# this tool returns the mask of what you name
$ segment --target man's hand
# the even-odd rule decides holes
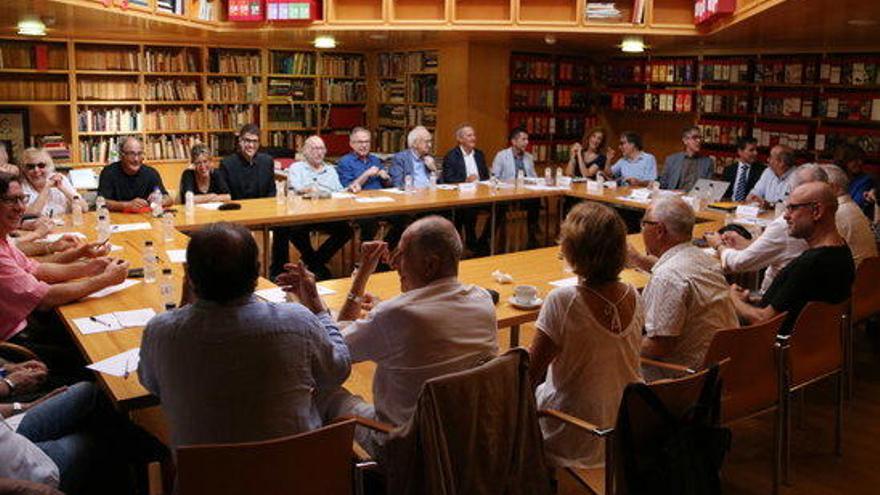
[[[877,203],[877,196],[875,188],[865,192],[864,195],[864,199],[868,202],[873,203]]]
[[[433,157],[429,155],[425,155],[423,158],[424,163],[427,168],[431,171],[432,171],[436,172],[436,168],[434,159]]]
[[[134,210],[138,210],[149,206],[149,203],[145,199],[141,198],[134,198],[126,203],[126,209]]]
[[[74,249],[80,249],[85,243],[82,239],[76,236],[68,234],[65,234],[56,241],[49,244],[49,250],[54,253],[57,253]]]
[[[361,244],[361,253],[360,266],[358,271],[359,275],[362,273],[367,276],[372,275],[375,271],[380,261],[387,260],[389,255],[388,248],[388,244],[384,241],[369,241]]]
[[[356,194],[357,193],[361,191],[361,185],[356,181],[352,181],[348,187],[349,191]]]
[[[33,231],[37,238],[41,238],[46,236],[53,230],[55,226],[53,221],[46,217],[40,217],[34,221],[33,227]]]
[[[122,283],[127,278],[129,267],[129,263],[123,259],[111,258],[104,258],[109,260],[100,276],[102,276],[109,285],[116,285]]]
[[[91,259],[83,263],[83,276],[94,276],[103,273],[113,261],[113,259],[106,257],[100,257],[102,258]]]
[[[13,373],[20,370],[41,370],[47,373],[48,369],[44,362],[37,360],[29,360],[19,363],[9,363],[4,366],[8,373]]]
[[[742,250],[749,246],[751,242],[747,239],[738,233],[734,231],[728,231],[721,235],[721,239],[725,246],[738,250]]]
[[[617,154],[615,149],[613,147],[609,147],[606,154],[606,163],[610,165],[613,164],[615,158]]]
[[[372,294],[367,292],[362,296],[361,301],[361,310],[365,313],[369,313],[377,305],[381,302],[380,298]]]
[[[372,166],[366,170],[365,173],[366,176],[369,177],[375,176],[379,174],[380,170],[380,168],[376,166]]]
[[[741,287],[736,284],[732,284],[729,290],[731,298],[737,301],[748,302],[749,298],[749,290]]]
[[[709,246],[716,249],[723,244],[722,236],[716,232],[709,232],[704,234],[704,238]]]
[[[381,179],[386,181],[390,180],[390,176],[386,169],[380,169],[378,173],[378,175]]]
[[[15,385],[14,392],[15,394],[32,391],[39,387],[45,380],[48,374],[46,368],[32,367],[19,369],[5,377]]]
[[[478,175],[472,174],[468,176],[467,175],[466,182],[474,182],[478,180],[479,179]]]
[[[289,263],[284,266],[285,272],[280,274],[276,279],[276,283],[285,291],[294,294],[299,299],[300,303],[315,314],[321,313],[326,310],[324,303],[318,294],[315,276],[305,266],[301,260],[297,263]]]

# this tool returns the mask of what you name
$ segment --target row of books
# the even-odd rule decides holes
[[[199,53],[198,49],[192,48],[177,49],[171,48],[147,48],[144,52],[144,70],[150,72],[200,72]]]
[[[736,143],[739,138],[744,137],[748,135],[748,126],[746,122],[740,121],[719,121],[701,120],[698,124],[703,138],[703,142],[707,144],[726,145],[732,145]]]
[[[378,58],[379,66],[379,77],[390,78],[397,78],[407,72],[417,72],[435,70],[438,65],[438,54],[434,51],[423,51],[419,52],[397,53],[380,53]]]
[[[260,55],[259,51],[229,50],[218,50],[211,50],[209,59],[211,72],[223,74],[258,74],[261,72]]]
[[[184,15],[184,0],[157,0],[156,6],[157,10],[178,15]]]
[[[312,128],[318,126],[320,119],[320,111],[318,106],[312,105],[273,105],[268,108],[268,122],[269,128],[287,128],[292,127],[301,128]]]
[[[223,106],[211,106],[208,111],[208,128],[213,129],[226,129],[239,128],[245,124],[258,122],[258,113],[253,105],[223,105]]]
[[[285,96],[295,100],[308,101],[312,101],[316,100],[315,79],[304,79],[270,78],[268,81],[268,96]]]
[[[703,82],[743,83],[750,83],[753,79],[749,62],[743,59],[728,59],[724,60],[704,60],[701,64],[701,78]]]
[[[570,152],[570,143],[535,143],[531,145],[530,153],[533,155],[535,162],[566,162],[569,160]]]
[[[403,103],[405,100],[405,84],[403,81],[393,80],[380,81],[379,90],[379,101],[384,102],[388,102]]]
[[[77,45],[75,52],[76,68],[82,70],[104,70],[137,71],[140,69],[138,61],[139,57],[138,47],[134,46],[119,46],[109,47],[97,45]]]
[[[512,62],[511,78],[515,80],[546,81],[550,81],[555,78],[556,66],[554,62],[535,59],[515,59]]]
[[[0,101],[25,101],[29,100],[50,101],[63,101],[69,99],[69,87],[66,78],[62,79],[56,78],[22,77],[8,78],[4,77],[0,79]]]
[[[756,65],[755,78],[755,82],[760,83],[793,84],[814,84],[818,82],[818,68],[816,63],[811,60],[802,60],[796,58],[792,59],[770,60],[762,60]]]
[[[379,128],[376,133],[376,143],[378,151],[386,153],[393,153],[405,148],[406,130],[402,129],[383,128]]]
[[[200,100],[200,86],[199,81],[192,79],[148,79],[144,81],[144,99],[149,100],[172,101],[196,101]]]
[[[430,128],[435,128],[436,126],[437,112],[435,107],[409,107],[409,116],[408,127],[420,125]]]
[[[806,94],[782,93],[765,93],[759,97],[758,106],[761,110],[763,116],[772,116],[813,118],[813,96]]]
[[[88,108],[80,109],[77,113],[78,130],[81,132],[135,132],[143,129],[143,116],[137,107],[132,107],[128,108]]]
[[[272,52],[272,62],[271,67],[272,73],[280,74],[303,75],[312,75],[316,74],[316,54],[311,52]]]
[[[519,87],[515,86],[511,91],[511,108],[530,108],[543,107],[548,109],[552,109],[554,102],[554,89],[537,87]]]
[[[837,147],[845,143],[854,144],[862,148],[869,157],[875,159],[880,158],[880,133],[875,130],[853,129],[834,129],[826,128],[825,130],[816,134],[815,143],[815,150],[820,151],[833,150]]]
[[[366,77],[366,73],[364,57],[361,55],[338,56],[334,55],[322,55],[321,60],[322,75],[331,76],[362,77]]]
[[[674,112],[693,112],[693,95],[691,91],[662,90],[656,90],[644,91],[634,90],[632,91],[615,91],[611,93],[610,108],[616,110],[643,111]]]
[[[585,63],[579,63],[564,61],[559,61],[558,80],[563,82],[586,83],[590,80],[590,67]]]
[[[425,76],[412,77],[410,84],[410,102],[429,103],[436,104],[438,92],[437,83],[437,77],[434,75],[425,75]]]
[[[0,69],[36,69],[40,70],[55,69],[67,69],[67,52],[65,44],[33,43],[10,41],[1,41],[0,46]]]
[[[201,142],[198,135],[191,135],[182,134],[178,135],[154,135],[148,136],[144,145],[147,160],[187,160],[192,146]]]
[[[692,84],[696,82],[695,60],[685,58],[683,59],[672,59],[652,60],[646,67],[645,71],[648,82],[659,83],[673,83]]]
[[[768,124],[757,123],[752,131],[752,135],[758,142],[758,146],[769,148],[778,145],[785,145],[797,151],[804,151],[809,149],[809,126]]]
[[[402,127],[406,127],[406,117],[407,115],[405,106],[393,105],[380,105],[378,111],[378,126]]]
[[[530,136],[532,135],[546,137],[555,134],[556,130],[556,118],[547,114],[512,114],[510,119],[511,123],[511,127],[521,127],[526,129]]]
[[[86,79],[82,78],[77,78],[77,91],[78,99],[83,100],[140,100],[140,95],[137,80],[128,79],[92,78]]]
[[[365,81],[360,80],[354,81],[324,80],[322,90],[323,98],[327,101],[340,103],[357,102],[361,102],[366,101],[366,96],[367,90]],[[436,93],[433,98],[436,102]]]
[[[704,113],[746,114],[751,113],[751,101],[750,94],[745,91],[704,91],[700,93],[698,100],[697,110]]]
[[[165,108],[147,111],[145,119],[146,128],[150,130],[166,130],[170,131],[197,130],[202,129],[204,120],[201,108],[184,108]]]
[[[880,97],[873,97],[869,95],[854,93],[842,93],[840,94],[823,94],[819,99],[817,109],[818,116],[830,119],[834,119],[860,121],[880,121]]]
[[[230,101],[252,101],[257,102],[260,98],[260,84],[253,77],[246,77],[242,78],[212,78],[208,80],[206,97],[211,101],[219,102]]]
[[[273,131],[269,133],[269,146],[276,147],[281,147],[293,150],[300,150],[309,134],[305,133],[290,131]]]
[[[109,163],[119,160],[118,147],[119,143],[123,136],[113,136],[111,137],[94,137],[80,138],[79,143],[79,161],[83,163]]]
[[[872,85],[876,86],[880,85],[880,59],[872,57],[865,60],[855,60],[857,59],[823,62],[820,66],[820,82],[828,84],[835,84],[859,86],[868,85]]]
[[[47,134],[49,135],[35,136],[36,140],[40,145],[49,155],[55,163],[69,161],[71,157],[71,152],[62,134]]]
[[[208,135],[208,145],[211,150],[213,156],[217,157],[224,156],[234,153],[237,150],[238,142],[237,136],[233,133],[213,133]]]
[[[589,96],[588,91],[571,89],[558,89],[557,92],[556,104],[559,109],[578,110],[587,108],[589,101]]]

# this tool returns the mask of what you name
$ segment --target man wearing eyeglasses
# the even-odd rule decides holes
[[[99,178],[98,194],[105,198],[107,207],[112,211],[139,211],[149,207],[148,197],[157,187],[162,194],[163,207],[172,204],[173,200],[168,194],[157,170],[143,163],[144,157],[143,145],[138,138],[130,136],[122,139],[120,146],[120,161],[115,162],[103,168]]]
[[[730,293],[738,315],[749,324],[765,321],[783,312],[789,312],[782,331],[789,333],[799,313],[808,302],[817,301],[837,304],[849,299],[855,275],[855,269],[851,251],[838,231],[835,218],[838,202],[833,190],[826,182],[811,182],[799,186],[794,190],[786,204],[784,216],[790,236],[807,241],[808,249],[790,263],[778,274],[757,306],[749,302],[748,291],[735,285],[731,286]]]
[[[702,136],[699,128],[695,126],[685,128],[682,132],[682,142],[684,146],[684,151],[674,153],[666,158],[662,175],[660,179],[660,188],[667,189],[690,191],[700,178],[707,179],[711,178],[714,170],[712,160],[707,156],[701,155]]]
[[[274,161],[270,155],[258,151],[260,147],[260,128],[253,124],[247,124],[241,128],[238,135],[239,141],[239,148],[237,153],[225,157],[221,162],[219,169],[225,180],[230,190],[231,198],[235,200],[269,197],[275,196],[276,192],[274,173]]]

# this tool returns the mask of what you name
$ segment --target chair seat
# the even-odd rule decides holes
[[[589,468],[582,468],[570,467],[565,469],[573,478],[592,493],[597,495],[601,495],[605,494],[605,467]]]

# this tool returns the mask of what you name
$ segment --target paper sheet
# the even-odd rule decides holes
[[[407,191],[397,188],[384,188],[386,189],[381,189],[381,191],[394,194],[404,195],[411,194],[415,194],[415,190],[411,191]]]
[[[353,198],[356,196],[354,194],[347,192],[334,192],[330,194],[333,199],[348,199]]]
[[[86,335],[110,331],[119,330],[123,328],[123,326],[118,320],[113,313],[104,313],[106,314],[97,315],[92,318],[99,321],[93,321],[90,317],[86,317],[74,319],[73,321],[79,329],[81,334]]]
[[[361,197],[355,198],[355,201],[361,203],[375,203],[394,202],[394,199],[386,196],[378,196],[376,197]]]
[[[145,308],[143,309],[139,309],[124,311],[118,311],[113,314],[122,326],[126,328],[145,326],[157,313],[151,308]]]
[[[166,250],[166,252],[168,259],[171,263],[186,263],[186,249],[174,249],[172,250]]]
[[[259,297],[269,302],[288,302],[287,293],[277,286],[276,288],[264,289],[255,291],[255,294]],[[319,295],[322,296],[332,295],[336,293],[336,291],[317,284],[317,290]]]
[[[111,225],[111,233],[118,233],[134,231],[145,230],[151,230],[153,226],[149,223],[145,222],[140,223],[120,224]]]
[[[139,363],[139,348],[135,348],[124,352],[87,366],[87,368],[96,371],[106,374],[119,377],[126,377],[137,370]]]
[[[103,297],[121,291],[139,283],[139,280],[127,279],[120,284],[113,286],[107,287],[93,293],[86,297],[86,299],[95,299]]]
[[[457,186],[453,184],[439,184],[435,187],[440,190],[453,190],[457,189]]]
[[[526,189],[538,191],[550,191],[563,190],[567,189],[566,187],[558,186],[534,185],[528,185],[523,187]]]
[[[223,203],[224,202],[207,202],[209,203],[205,203],[197,204],[196,206],[203,209],[210,210],[218,210],[219,208]]]
[[[110,252],[115,252],[123,250],[123,247],[118,245],[112,244],[111,242],[110,247]]]
[[[64,233],[55,233],[46,235],[43,239],[40,239],[35,242],[41,242],[50,243],[55,242],[59,240],[66,235],[76,237],[83,239],[87,239],[87,236],[79,232],[68,232]]]
[[[574,286],[578,284],[578,278],[577,276],[571,277],[563,279],[550,282],[550,285],[557,287],[565,287]]]

